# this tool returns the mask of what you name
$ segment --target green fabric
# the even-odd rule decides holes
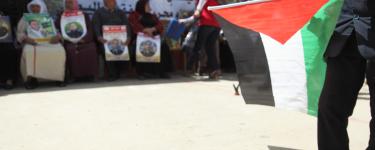
[[[304,53],[307,78],[308,109],[308,114],[315,116],[317,115],[318,107],[318,101],[321,93],[325,78],[326,69],[326,65],[323,58],[323,55],[331,36],[334,30],[338,17],[340,13],[343,2],[343,0],[330,0],[327,4],[322,7],[318,12],[304,27],[301,31],[304,50]]]

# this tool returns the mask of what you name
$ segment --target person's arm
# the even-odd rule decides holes
[[[84,14],[86,24],[87,32],[85,36],[81,39],[82,40],[78,42],[83,43],[85,43],[93,41],[93,36],[94,38],[93,31],[93,25],[91,24],[89,16],[86,14]]]
[[[61,31],[61,20],[63,13],[59,13],[56,18],[55,23],[54,21],[55,26],[58,31]]]
[[[201,12],[204,6],[207,2],[207,0],[199,0],[197,6],[196,7],[196,11],[197,11]]]
[[[102,44],[105,44],[107,41],[103,38],[102,31],[102,21],[100,16],[100,12],[98,12],[102,9],[98,9],[94,14],[93,17],[92,22],[95,35],[96,39]],[[110,19],[109,17],[108,19]]]
[[[139,17],[140,17],[138,13],[134,12],[130,14],[128,20],[133,34],[138,34],[139,32],[143,32],[144,27],[143,26],[139,21]]]
[[[26,20],[25,22],[24,18],[21,18],[17,26],[17,30],[16,34],[17,40],[19,43],[24,43],[22,44],[26,43],[34,45],[36,45],[36,44],[35,40],[32,39],[28,37],[26,33],[27,25]]]
[[[130,43],[133,32],[132,28],[126,15],[124,14],[126,13],[122,13],[123,16],[122,17],[124,20],[124,24],[126,25],[127,39],[124,44],[127,45],[131,44]]]
[[[159,18],[155,15],[153,15],[153,19],[157,22],[156,26],[154,27],[155,29],[154,34],[156,32],[158,34],[162,34],[164,30],[163,24],[161,22]]]

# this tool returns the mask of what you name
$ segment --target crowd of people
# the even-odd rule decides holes
[[[26,89],[36,89],[39,81],[55,81],[58,86],[65,86],[69,76],[71,80],[94,80],[98,77],[99,65],[98,58],[103,57],[108,73],[108,80],[113,81],[119,79],[127,66],[135,66],[139,80],[151,77],[169,78],[167,72],[173,69],[169,49],[165,42],[161,42],[160,62],[144,63],[136,61],[136,52],[137,36],[141,33],[149,37],[162,36],[164,31],[162,24],[158,17],[152,13],[149,0],[138,0],[135,11],[128,16],[121,10],[117,8],[116,0],[103,0],[105,6],[97,10],[91,19],[86,13],[80,16],[84,18],[85,26],[73,23],[68,25],[67,29],[61,25],[63,15],[80,13],[77,0],[65,0],[64,10],[54,22],[50,24],[46,22],[40,24],[37,19],[31,18],[42,14],[47,16],[44,21],[49,19],[46,5],[43,0],[2,0],[0,7],[0,17],[9,16],[10,28],[0,21],[0,86],[5,89],[10,89],[14,87],[20,72]],[[343,5],[341,14],[325,54],[327,65],[326,78],[319,102],[318,123],[318,145],[320,150],[349,150],[349,138],[346,129],[348,125],[348,117],[352,114],[359,91],[366,76],[370,91],[370,102],[372,119],[370,123],[370,138],[368,150],[375,150],[375,113],[374,90],[375,86],[374,71],[375,45],[374,18],[375,14],[374,1],[364,0],[345,0]],[[209,77],[216,80],[220,74],[217,56],[214,46],[220,31],[219,25],[207,7],[218,5],[220,0],[197,0],[197,6],[192,19],[199,23],[197,41],[189,56],[187,69],[192,71],[199,58],[203,48],[205,49]],[[127,26],[127,41],[115,41],[116,45],[120,43],[124,46],[129,46],[129,61],[111,61],[105,59],[105,44],[109,42],[103,35],[103,26]],[[65,30],[69,30],[66,34],[73,38],[68,41],[61,32]],[[13,33],[13,40],[4,42],[9,33]],[[35,37],[49,37],[45,39],[39,39]],[[50,28],[43,29],[46,25]]]
[[[160,62],[138,62],[136,57],[137,37],[140,32],[148,37],[163,36],[164,28],[160,19],[152,11],[150,5],[149,0],[137,0],[135,11],[128,15],[123,11],[117,7],[116,0],[103,0],[104,6],[96,11],[92,17],[80,10],[77,0],[64,0],[64,10],[53,20],[48,14],[48,9],[44,0],[19,0],[17,3],[7,0],[4,5],[0,8],[1,16],[9,16],[13,37],[13,42],[0,42],[1,52],[0,57],[0,87],[6,89],[12,89],[19,80],[20,74],[26,89],[33,89],[37,88],[40,82],[55,82],[57,86],[64,87],[69,82],[79,80],[90,81],[94,81],[99,78],[100,66],[104,66],[105,78],[109,81],[114,81],[120,78],[124,72],[131,70],[129,67],[134,68],[137,78],[141,80],[149,78],[157,78],[170,79],[169,72],[173,71],[174,69],[168,44],[162,39],[160,43]],[[220,29],[212,14],[208,12],[207,7],[213,5],[218,5],[215,0],[197,0],[197,10],[193,17],[199,21],[199,25],[203,27],[199,32],[197,43],[192,55],[188,57],[187,69],[191,70],[194,63],[196,64],[199,53],[202,48],[206,48],[208,61],[207,63],[210,67],[209,74],[211,79],[217,79],[220,73],[214,45],[217,40]],[[104,37],[103,30],[107,26],[126,26],[126,41],[117,41],[121,46],[118,48],[128,47],[129,60],[119,60],[115,61],[106,59],[106,44],[112,42]],[[63,18],[67,15],[79,12],[83,13],[83,26],[75,22],[62,26]],[[34,15],[46,15],[53,23],[49,29],[41,28],[49,25],[45,22],[41,23],[36,19],[30,19]],[[121,55],[123,51],[120,51],[114,55]],[[70,39],[65,38],[66,35],[72,38]],[[38,37],[46,37],[42,40]],[[101,58],[104,62],[99,61]],[[66,33],[62,33],[65,29]]]

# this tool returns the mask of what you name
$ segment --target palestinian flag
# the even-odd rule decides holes
[[[318,100],[324,83],[326,65],[323,59],[325,49],[332,34],[340,12],[343,0],[277,0],[270,1],[266,0],[254,0],[251,1],[220,6],[210,7],[221,26],[232,50],[235,60],[242,93],[247,104],[253,104],[270,105],[278,108],[301,111],[313,115],[317,115]]]

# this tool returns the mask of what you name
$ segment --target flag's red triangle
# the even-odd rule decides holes
[[[283,44],[287,41],[308,22],[321,7],[329,1],[327,0],[271,0],[273,1],[260,3],[244,5],[232,7],[212,10],[217,14],[224,18],[233,24],[265,34],[269,36]]]

